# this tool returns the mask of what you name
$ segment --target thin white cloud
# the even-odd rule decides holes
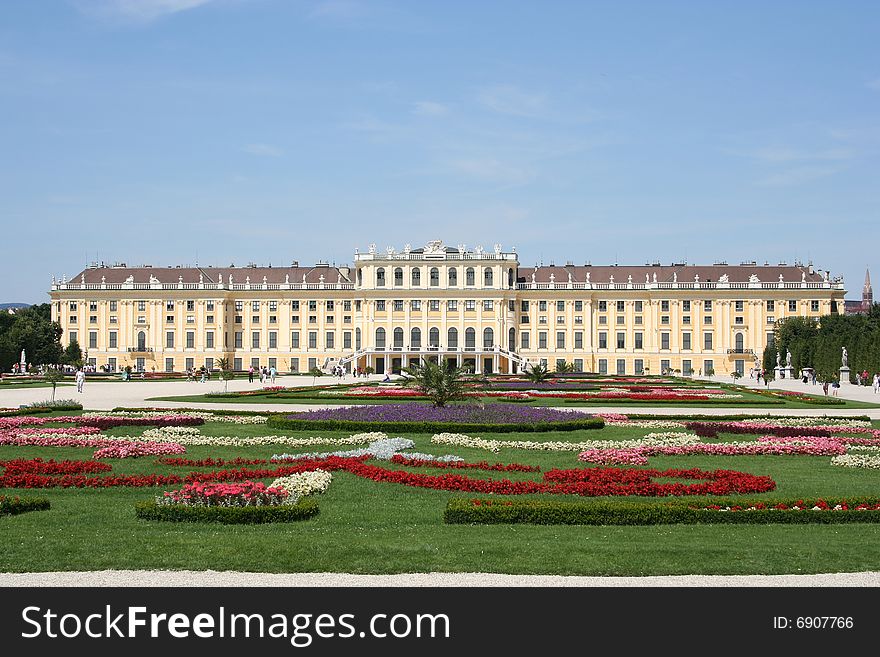
[[[795,186],[803,184],[838,173],[841,169],[840,167],[820,166],[803,166],[789,169],[771,174],[760,180],[755,183],[759,186],[770,187],[780,187]]]
[[[140,23],[149,23],[163,16],[190,10],[217,1],[215,0],[74,0],[74,6],[83,13],[101,19]]]
[[[546,112],[546,99],[544,95],[527,93],[513,85],[495,85],[479,91],[478,100],[483,106],[499,113],[525,117],[538,117]]]
[[[449,111],[449,107],[441,103],[430,101],[418,101],[414,103],[413,113],[422,116],[437,117],[446,115]]]
[[[285,153],[280,149],[272,145],[261,143],[252,143],[244,146],[243,150],[248,153],[254,155],[268,157],[280,157]]]

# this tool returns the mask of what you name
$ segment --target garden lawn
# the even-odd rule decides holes
[[[0,494],[49,498],[51,510],[0,518],[0,572],[118,569],[204,569],[273,572],[321,572],[383,573],[443,571],[597,575],[758,574],[880,571],[880,525],[673,525],[638,527],[540,526],[468,526],[443,524],[442,514],[449,497],[482,497],[486,495],[439,491],[370,481],[346,472],[335,472],[328,492],[315,498],[321,510],[316,518],[289,524],[246,526],[141,521],[135,518],[133,504],[170,488],[44,489],[0,489]],[[784,456],[736,457],[686,456],[650,458],[649,468],[731,469],[773,477],[778,489],[748,499],[878,495],[880,471],[832,467],[829,457]],[[497,455],[481,450],[431,444],[429,435],[406,435],[416,441],[415,450],[438,455],[452,453],[470,460],[538,465],[543,469],[584,467],[575,452],[544,452],[504,449]],[[479,434],[485,438],[538,441],[576,441],[638,438],[651,432],[647,429],[608,426],[604,429],[566,433]],[[188,447],[185,458],[267,458],[279,452],[330,451],[335,447]],[[204,435],[268,435],[344,437],[347,433],[278,431],[264,426],[209,423],[200,428]],[[93,449],[1,447],[0,458],[90,459]],[[184,474],[196,468],[157,465],[153,457],[109,461],[115,474]],[[541,479],[541,473],[453,471],[475,478]],[[119,428],[108,432],[117,435],[139,435],[141,428]],[[721,434],[721,442],[756,438]],[[561,496],[552,498],[588,502],[591,498]],[[441,474],[444,470],[414,468],[418,472]]]

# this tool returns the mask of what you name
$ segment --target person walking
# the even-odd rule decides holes
[[[880,389],[880,373],[878,373],[874,375],[873,382],[873,391],[876,395]]]
[[[206,383],[207,372],[207,368],[203,366],[201,369],[200,383]]]
[[[269,369],[270,380],[271,378],[271,382],[274,386],[277,371],[274,365]]]
[[[251,365],[248,371],[249,383],[253,383],[254,379],[254,370],[253,365]]]
[[[84,385],[85,377],[85,371],[81,368],[76,371],[75,380],[78,393],[82,393]]]
[[[827,397],[828,396],[828,392],[829,386],[827,379],[823,384],[822,388],[825,396]]]

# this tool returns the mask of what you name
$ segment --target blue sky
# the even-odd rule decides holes
[[[354,247],[419,245],[437,237],[451,244],[516,246],[524,266],[538,262],[613,263],[806,260],[845,278],[850,298],[859,298],[866,264],[880,276],[880,2],[397,2],[346,0],[7,0],[0,4],[0,221],[7,237],[0,267],[0,301],[44,302],[51,274],[71,276],[91,260],[204,265],[350,262]]]

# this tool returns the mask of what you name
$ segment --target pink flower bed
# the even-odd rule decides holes
[[[172,454],[182,454],[186,452],[185,446],[174,442],[157,443],[131,442],[119,441],[118,444],[101,448],[96,450],[93,455],[93,459],[116,458],[135,458],[143,456],[152,456]]]

